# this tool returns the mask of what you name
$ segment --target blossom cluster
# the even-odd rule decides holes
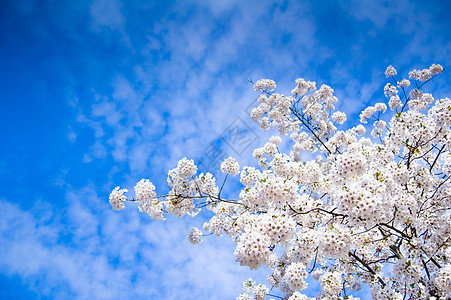
[[[231,157],[229,157],[221,163],[220,168],[222,172],[226,174],[230,174],[234,176],[239,174],[240,173],[239,166],[238,162],[233,158]]]
[[[135,187],[135,199],[139,204],[139,209],[156,219],[162,219],[165,213],[194,216],[204,207],[213,214],[201,229],[193,228],[187,237],[192,244],[199,244],[204,232],[230,237],[236,244],[234,255],[239,264],[254,269],[265,266],[272,270],[267,280],[271,287],[255,283],[251,278],[244,283],[244,292],[236,299],[267,299],[277,289],[284,299],[312,299],[304,294],[310,279],[318,281],[321,290],[316,299],[357,299],[351,294],[369,285],[373,299],[448,299],[451,295],[451,100],[447,98],[435,99],[425,88],[427,83],[444,71],[442,66],[434,64],[427,69],[410,71],[408,78],[396,78],[400,75],[392,65],[384,72],[389,81],[379,95],[385,95],[387,102],[380,102],[363,109],[359,117],[361,124],[341,130],[349,118],[334,108],[338,100],[331,87],[322,84],[318,89],[315,82],[298,78],[289,95],[275,93],[276,82],[266,79],[257,81],[253,88],[261,93],[257,105],[251,112],[251,117],[264,130],[274,129],[278,134],[273,136],[262,146],[254,150],[255,165],[241,168],[237,160],[230,157],[220,164],[221,173],[240,177],[241,189],[235,198],[223,198],[213,173],[197,174],[197,167],[192,159],[183,158],[168,174],[168,183],[171,189],[166,195],[157,195],[153,184],[144,178]],[[126,190],[118,187],[110,193],[110,202],[115,210],[123,209]],[[282,140],[290,143],[288,150]]]
[[[109,197],[109,201],[112,206],[113,209],[116,210],[121,210],[126,207],[125,206],[123,202],[126,200],[126,196],[123,194],[129,191],[126,189],[120,189],[120,187],[118,186],[110,193]]]
[[[188,240],[193,244],[199,244],[201,243],[202,231],[199,229],[195,227],[193,227],[190,232],[188,236]]]
[[[273,80],[267,79],[260,79],[262,80],[258,80],[254,87],[256,91],[265,91],[267,90],[272,91],[276,88],[276,84]]]

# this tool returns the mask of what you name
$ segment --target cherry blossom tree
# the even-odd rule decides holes
[[[310,299],[303,293],[309,288],[306,279],[310,275],[320,283],[321,290],[316,299],[358,299],[351,295],[365,284],[370,287],[373,299],[446,299],[451,296],[451,166],[451,100],[447,98],[435,100],[430,93],[423,92],[424,86],[443,71],[442,65],[434,64],[428,69],[411,71],[407,79],[398,79],[396,69],[389,65],[385,73],[388,81],[383,90],[388,103],[378,103],[362,111],[359,124],[346,130],[338,130],[336,125],[347,122],[346,114],[335,110],[336,97],[332,88],[326,85],[317,88],[316,83],[299,78],[289,95],[277,94],[275,81],[266,79],[257,81],[254,85],[255,90],[261,93],[251,116],[265,131],[273,127],[281,135],[273,136],[263,147],[253,150],[253,156],[260,167],[241,167],[232,156],[221,164],[220,169],[227,176],[238,176],[243,188],[231,200],[221,195],[223,184],[218,184],[212,173],[198,173],[194,161],[183,157],[168,174],[169,193],[162,195],[158,194],[150,180],[143,179],[134,186],[135,198],[127,199],[125,194],[128,190],[118,187],[111,192],[109,200],[115,210],[123,210],[125,201],[136,201],[140,211],[149,214],[153,219],[164,220],[164,214],[196,216],[201,209],[211,210],[212,216],[202,229],[193,228],[187,237],[192,244],[199,244],[206,233],[229,236],[236,244],[234,254],[239,264],[257,270],[263,265],[272,269],[266,284],[257,284],[251,279],[243,283],[244,289],[237,299],[255,299],[278,298],[269,292],[274,288],[279,289],[284,299]],[[281,136],[289,136],[292,147],[289,153],[280,153]]]

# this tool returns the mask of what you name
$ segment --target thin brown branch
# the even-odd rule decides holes
[[[350,251],[349,250],[348,255],[352,257],[356,260],[363,266],[372,274],[377,277],[380,284],[381,282],[382,286],[386,286],[386,284],[377,274],[371,266],[362,259],[359,257],[354,253]]]

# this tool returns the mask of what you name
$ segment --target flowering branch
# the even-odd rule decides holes
[[[190,243],[199,244],[208,234],[227,235],[237,244],[234,253],[237,262],[254,270],[266,265],[272,272],[268,278],[269,288],[250,279],[243,283],[244,292],[236,299],[263,299],[270,297],[293,300],[309,298],[301,293],[308,288],[306,279],[310,276],[319,282],[321,289],[317,299],[351,299],[351,294],[365,284],[370,286],[373,299],[446,299],[451,297],[451,161],[451,100],[447,98],[435,100],[431,94],[423,91],[424,85],[444,71],[442,66],[434,63],[429,69],[411,71],[408,78],[397,81],[397,70],[389,65],[384,74],[391,80],[384,86],[384,94],[388,99],[387,103],[377,103],[364,109],[359,116],[361,124],[342,130],[337,129],[347,121],[347,114],[335,110],[336,97],[332,88],[299,78],[289,96],[275,92],[276,86],[274,81],[267,79],[251,82],[260,94],[257,105],[250,114],[263,130],[275,129],[279,134],[251,153],[260,167],[249,166],[241,168],[236,160],[230,156],[219,166],[225,177],[219,188],[214,176],[210,172],[198,174],[194,160],[182,158],[175,169],[169,170],[167,180],[171,191],[164,195],[157,195],[155,187],[149,180],[141,179],[134,188],[136,198],[128,200],[139,203],[139,210],[158,220],[163,220],[165,214],[196,216],[202,208],[209,210],[212,216],[201,228],[193,228],[188,235]],[[227,178],[238,175],[242,186],[237,197],[228,198],[222,195]],[[116,187],[108,199],[115,210],[123,210],[127,190]],[[389,109],[395,114],[390,118],[383,114]],[[366,134],[369,121],[373,122],[370,134]],[[289,136],[287,143],[282,144],[282,139]],[[399,88],[405,98],[401,102]],[[410,80],[414,80],[414,88],[410,87]],[[314,158],[305,162],[305,156]]]

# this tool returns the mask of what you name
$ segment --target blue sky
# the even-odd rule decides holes
[[[0,135],[3,146],[0,151],[0,299],[7,299],[164,299],[231,299],[241,291],[241,282],[249,276],[264,281],[265,273],[253,273],[234,264],[233,245],[228,239],[209,238],[200,247],[190,245],[185,238],[190,226],[201,226],[204,219],[170,218],[164,223],[153,221],[132,207],[118,214],[108,207],[108,194],[117,184],[131,189],[143,177],[152,180],[162,194],[166,191],[166,173],[183,157],[200,158],[211,146],[237,158],[242,165],[251,163],[251,149],[263,145],[269,135],[259,131],[246,112],[257,96],[248,79],[273,78],[282,91],[289,92],[296,78],[302,77],[332,86],[340,100],[338,108],[348,113],[348,119],[354,120],[365,106],[383,100],[384,70],[391,63],[404,75],[412,68],[425,68],[436,62],[449,68],[451,61],[451,1],[206,1],[142,1],[96,0],[90,1],[0,0]],[[223,143],[220,139],[235,121],[245,127],[246,144]],[[429,85],[435,97],[450,96],[450,71]],[[229,188],[230,195],[236,195],[236,190]]]

